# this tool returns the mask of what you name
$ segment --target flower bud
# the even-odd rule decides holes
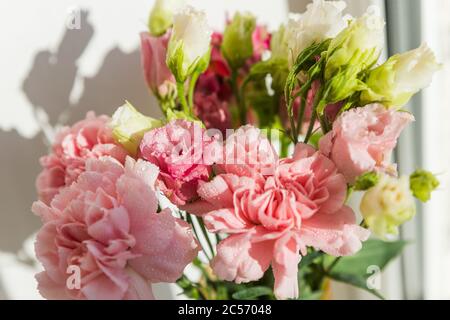
[[[431,192],[435,190],[440,184],[437,178],[430,172],[423,170],[416,170],[410,177],[410,188],[416,198],[423,202],[427,202],[431,196]]]
[[[175,14],[174,19],[172,34],[169,42],[166,62],[178,82],[184,82],[199,66],[202,70],[206,61],[209,61],[210,49],[210,45],[212,30],[208,24],[205,12],[196,10],[188,5],[185,9]]]
[[[422,44],[419,48],[402,54],[398,54],[393,56],[382,65],[371,71],[366,82],[368,88],[361,94],[361,99],[364,104],[376,101],[381,102],[387,106],[391,106],[400,107],[406,104],[414,94],[430,85],[434,73],[440,69],[441,65],[436,62],[435,55],[426,44]]]
[[[181,8],[185,1],[183,0],[156,0],[149,17],[148,25],[150,33],[154,36],[160,36],[166,33],[166,32],[172,25],[174,12],[180,8]]]
[[[126,104],[116,110],[112,118],[111,124],[113,131],[112,131],[114,139],[119,143],[132,155],[136,155],[137,150],[144,134],[150,130],[162,126],[161,121],[145,116],[136,110],[128,101]]]
[[[378,183],[367,191],[363,196],[360,207],[361,213],[367,225],[372,232],[381,238],[386,239],[390,235],[398,235],[398,226],[409,220],[414,216],[416,211],[414,199],[410,189],[408,176],[397,178],[382,174],[379,179]]]
[[[256,25],[256,21],[255,17],[248,13],[242,14],[237,11],[230,24],[226,27],[223,38],[222,47],[222,52],[225,58],[232,68],[235,69],[242,67],[248,58],[252,57],[253,51],[252,35]]]
[[[343,67],[350,65],[357,67],[361,71],[365,70],[377,62],[382,50],[384,42],[384,27],[385,23],[379,14],[379,9],[371,6],[363,16],[350,22],[349,26],[340,33],[332,40],[328,51],[327,62],[325,70],[325,77],[327,81],[334,76]]]

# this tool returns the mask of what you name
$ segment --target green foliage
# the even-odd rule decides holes
[[[331,278],[337,281],[343,282],[365,290],[382,299],[384,298],[377,290],[369,288],[367,284],[369,278],[372,274],[369,269],[374,266],[378,268],[381,271],[385,268],[387,264],[399,255],[407,244],[405,241],[385,242],[380,240],[369,240],[364,243],[362,248],[359,252],[352,256],[342,257],[327,274]],[[335,258],[327,257],[325,264],[329,267],[333,262]]]

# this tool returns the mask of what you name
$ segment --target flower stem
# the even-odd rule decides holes
[[[312,82],[311,78],[309,81],[304,84],[300,91],[299,95],[301,98],[301,106],[299,111],[297,123],[296,133],[297,137],[300,133],[306,108],[306,98],[309,91],[311,87]]]
[[[177,89],[178,97],[182,106],[183,111],[188,115],[191,115],[191,111],[187,102],[185,94],[184,83],[182,82],[177,82]]]
[[[199,72],[194,72],[190,80],[188,96],[188,100],[189,106],[191,110],[194,110],[194,96],[196,84],[200,74]]]
[[[233,92],[235,96],[239,111],[240,124],[243,125],[246,123],[246,107],[240,94],[241,93],[238,86],[238,72],[237,68],[232,70],[231,79],[231,83]]]

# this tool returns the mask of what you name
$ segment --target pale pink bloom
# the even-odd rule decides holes
[[[74,183],[62,190],[53,200],[49,206],[40,201],[34,203],[32,209],[34,213],[41,217],[44,224],[37,236],[35,247],[37,257],[44,267],[44,271],[36,276],[40,293],[47,299],[153,299],[151,284],[158,282],[174,282],[181,276],[185,266],[193,260],[198,251],[198,245],[191,232],[189,225],[183,221],[172,216],[170,210],[164,210],[158,213],[158,203],[154,186],[158,171],[157,167],[142,160],[134,161],[131,157],[127,158],[125,167],[112,157],[103,157],[99,159],[87,159],[85,170]],[[80,274],[78,285],[76,278]]]
[[[183,205],[198,198],[196,190],[199,181],[208,181],[211,173],[211,165],[215,161],[208,156],[215,156],[208,151],[212,151],[218,152],[215,148],[217,144],[213,137],[209,137],[205,134],[205,130],[197,123],[184,120],[174,120],[164,126],[150,131],[145,134],[140,145],[140,156],[144,159],[154,164],[159,167],[160,171],[157,184],[158,188],[176,205]]]
[[[148,86],[156,95],[165,96],[168,92],[170,86],[174,86],[175,82],[174,77],[167,66],[166,61],[167,47],[170,36],[169,32],[160,37],[151,36],[148,32],[143,32],[140,34],[141,40],[141,61],[144,72],[144,75]]]
[[[98,116],[97,118],[93,112],[89,112],[84,120],[78,122],[70,128],[66,127],[59,132],[52,147],[52,153],[40,159],[43,170],[37,178],[36,183],[39,199],[48,204],[59,191],[62,187],[72,184],[84,170],[86,160],[92,158],[98,158],[104,156],[110,156],[123,163],[127,154],[126,150],[116,143],[112,136],[112,130],[108,125],[110,118],[106,116]]]
[[[228,238],[219,243],[216,256],[212,262],[213,270],[219,278],[240,283],[259,280],[271,264],[275,279],[274,291],[277,298],[282,299],[298,297],[298,264],[302,255],[306,255],[310,246],[334,256],[352,255],[361,248],[361,241],[368,239],[368,231],[356,225],[354,211],[345,205],[347,187],[344,177],[338,173],[334,163],[308,145],[298,144],[292,158],[278,160],[272,175],[260,177],[257,166],[253,175],[241,175],[233,173],[225,173],[217,176],[210,182],[201,183],[197,191],[203,200],[203,209],[207,208],[208,212],[199,212],[211,232],[229,234]],[[229,168],[229,172],[241,172],[240,167],[233,171]]]
[[[323,137],[320,141],[320,149],[322,153],[329,157],[335,162],[338,169],[345,177],[348,183],[353,183],[358,176],[364,173],[376,170],[396,174],[396,168],[389,163],[392,151],[396,146],[398,137],[406,125],[415,120],[413,116],[407,112],[388,109],[379,104],[374,104],[363,107],[352,109],[343,113],[333,124],[333,130]]]

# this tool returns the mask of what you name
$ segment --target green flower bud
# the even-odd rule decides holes
[[[139,112],[127,101],[126,104],[116,110],[112,118],[112,122],[111,122],[113,138],[127,150],[131,155],[135,156],[140,143],[145,133],[155,128],[162,126],[161,121],[143,115]]]
[[[180,8],[184,4],[184,0],[156,0],[149,17],[148,23],[149,31],[153,36],[160,36],[164,34],[172,25],[173,21],[173,17],[174,11]]]
[[[430,172],[423,170],[416,170],[410,177],[410,188],[416,198],[423,202],[427,202],[431,196],[431,192],[435,190],[440,184],[437,178]]]
[[[248,58],[250,58],[253,54],[252,34],[256,26],[256,21],[255,17],[249,14],[242,14],[237,12],[230,24],[226,27],[223,38],[222,47],[222,52],[227,61],[234,70],[243,66]]]
[[[379,181],[379,175],[375,172],[368,172],[358,177],[355,183],[354,188],[356,191],[365,191],[375,186]]]

